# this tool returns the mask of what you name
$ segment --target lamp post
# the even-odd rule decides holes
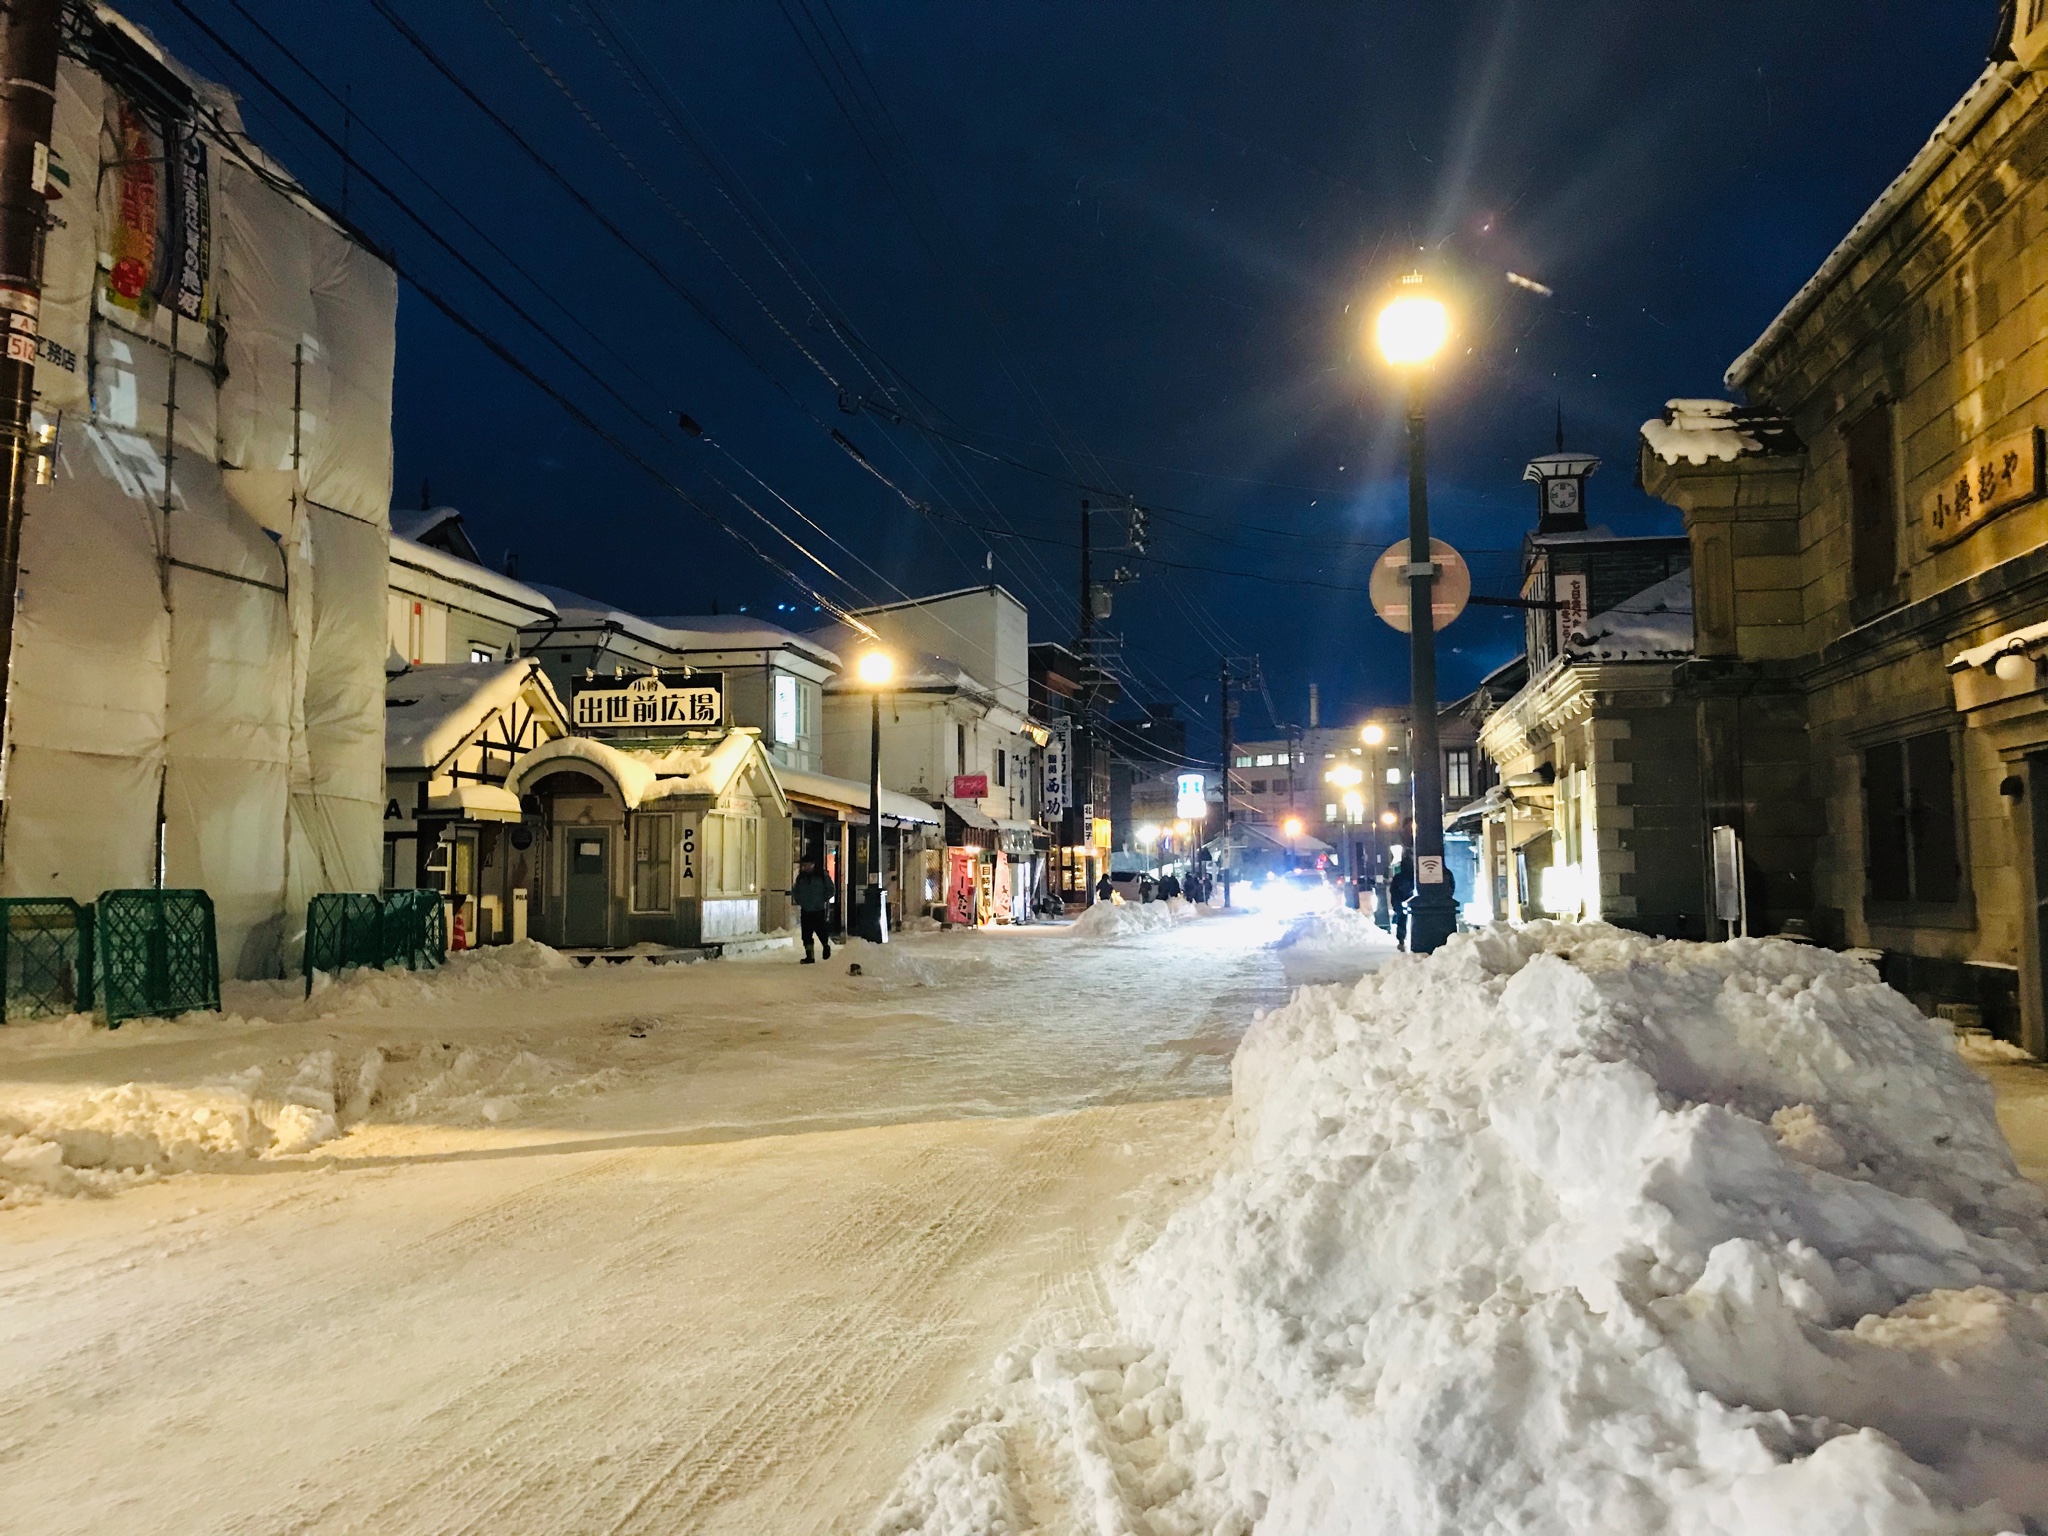
[[[856,664],[858,677],[871,691],[870,820],[867,867],[867,887],[857,935],[874,943],[886,943],[889,935],[882,880],[881,827],[879,759],[881,739],[879,698],[894,674],[894,661],[887,652],[875,650],[864,653]]]
[[[1396,294],[1381,308],[1375,322],[1375,338],[1384,359],[1406,376],[1409,462],[1409,555],[1412,729],[1413,753],[1409,772],[1415,809],[1415,838],[1411,852],[1415,882],[1410,915],[1410,945],[1416,953],[1431,953],[1456,930],[1456,907],[1444,868],[1441,790],[1442,766],[1437,727],[1433,592],[1437,570],[1430,558],[1427,488],[1424,380],[1427,368],[1449,337],[1449,315],[1442,302],[1430,295],[1419,272],[1403,278]]]

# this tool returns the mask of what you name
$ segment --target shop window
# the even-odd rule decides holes
[[[1952,737],[1946,732],[1932,732],[1866,749],[1864,756],[1867,895],[1876,903],[1955,904],[1962,894]]]
[[[1447,798],[1460,799],[1470,798],[1472,791],[1472,751],[1468,748],[1453,748],[1445,750],[1444,794]]]
[[[674,844],[673,817],[668,814],[635,814],[632,830],[633,879],[633,910],[640,912],[668,912],[673,906],[671,873]]]
[[[1845,431],[1849,494],[1853,597],[1866,598],[1890,588],[1897,575],[1897,494],[1892,413],[1889,404],[1880,402],[1851,424]]]

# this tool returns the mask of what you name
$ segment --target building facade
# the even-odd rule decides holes
[[[2035,633],[2048,616],[2048,518],[2042,437],[2048,420],[2048,269],[2040,233],[2048,214],[2048,119],[2038,27],[2006,45],[1911,163],[1727,376],[1748,402],[1676,400],[1642,430],[1642,483],[1684,513],[1697,579],[1697,658],[1683,670],[1696,714],[1705,820],[1738,828],[1747,854],[1753,930],[1790,930],[1881,952],[1885,976],[1927,1008],[1976,1018],[2039,1054],[2048,1043],[2043,957],[2048,838],[2038,796],[2048,791],[2048,686]]]

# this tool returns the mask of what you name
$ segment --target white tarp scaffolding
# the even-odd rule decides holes
[[[246,144],[225,94],[188,77],[196,107],[183,123],[67,57],[61,65],[53,147],[53,204],[37,406],[60,429],[55,482],[29,494],[10,715],[0,893],[93,896],[109,886],[202,886],[215,899],[223,970],[243,976],[274,974],[294,962],[311,894],[380,887],[383,701],[396,275],[300,198],[288,177]],[[152,215],[159,195],[176,218]]]

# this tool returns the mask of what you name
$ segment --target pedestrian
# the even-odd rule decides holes
[[[1182,897],[1182,891],[1179,879],[1175,874],[1168,872],[1159,884],[1159,894],[1161,899],[1170,901]]]
[[[801,964],[815,964],[813,952],[814,939],[822,943],[824,959],[830,961],[832,953],[830,916],[836,897],[835,885],[822,871],[816,858],[806,857],[802,862],[801,869],[788,894],[798,908],[804,954]]]
[[[1404,855],[1391,869],[1387,883],[1391,924],[1399,949],[1406,950],[1409,925],[1409,904],[1414,892],[1414,879],[1408,860]]]
[[[1114,886],[1109,872],[1105,871],[1097,883],[1095,890],[1097,901],[1108,901],[1112,899],[1114,894]]]

